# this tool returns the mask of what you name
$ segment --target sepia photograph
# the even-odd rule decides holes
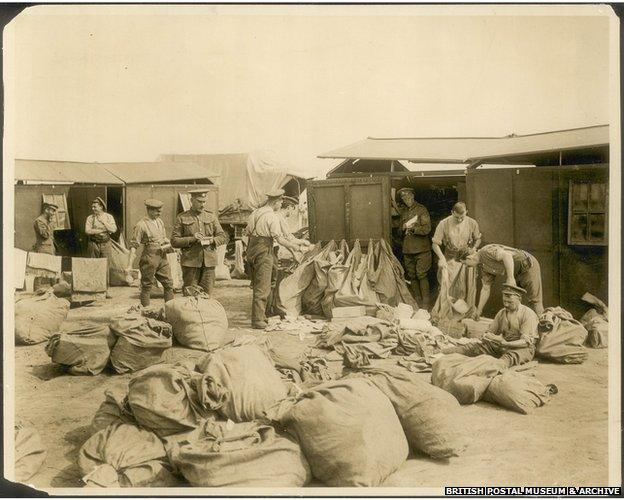
[[[621,493],[620,245],[621,239],[620,20],[609,5],[401,5],[51,4],[24,7],[3,29],[4,132],[3,137],[3,349],[4,475],[23,495],[146,495],[379,496],[604,495]]]

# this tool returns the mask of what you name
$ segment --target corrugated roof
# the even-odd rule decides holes
[[[211,179],[218,177],[218,173],[208,171],[194,162],[186,161],[179,162],[167,161],[160,161],[158,162],[133,162],[101,163],[100,165],[109,172],[122,180],[125,184],[149,183],[173,181],[179,181],[210,178]]]
[[[15,161],[15,180],[57,183],[75,182],[79,183],[119,185],[124,184],[121,180],[98,164],[78,162],[18,159],[17,159]]]
[[[502,137],[462,137],[440,138],[375,138],[371,137],[353,144],[319,155],[319,158],[345,159],[350,158],[408,160],[425,163],[468,163],[488,158],[496,158],[526,154],[601,146],[609,145],[609,128],[607,124],[589,127],[524,135],[513,135]]]

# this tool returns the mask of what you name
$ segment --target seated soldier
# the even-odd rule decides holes
[[[458,353],[472,357],[485,354],[501,359],[507,367],[524,364],[532,360],[534,356],[537,337],[538,318],[534,311],[528,307],[521,304],[521,295],[526,293],[524,289],[508,284],[504,284],[502,293],[504,308],[499,311],[482,339],[478,342],[461,346],[446,348],[442,352],[446,354],[451,353]]]

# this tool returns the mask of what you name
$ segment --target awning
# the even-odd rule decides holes
[[[127,184],[152,183],[162,182],[189,181],[197,179],[210,179],[214,183],[219,177],[218,173],[208,171],[194,162],[182,162],[163,161],[159,162],[139,162],[117,163],[105,163],[99,164],[105,169],[113,175],[117,177]]]
[[[58,161],[15,159],[15,180],[36,182],[39,183],[80,183],[114,185],[122,185],[123,181],[98,164],[90,163]]]
[[[496,158],[601,146],[609,145],[609,125],[601,125],[589,127],[525,135],[513,135],[502,137],[463,137],[441,138],[368,138],[353,144],[319,155],[319,158],[345,159],[354,158],[376,160],[408,160],[420,163],[470,163],[489,158]]]

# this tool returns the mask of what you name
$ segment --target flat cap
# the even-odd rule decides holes
[[[53,209],[58,210],[59,206],[55,204],[50,202],[44,202],[43,204],[43,208],[48,208],[46,207],[55,208]]]
[[[103,199],[102,197],[96,197],[93,201],[92,203],[98,203],[102,206],[105,211],[107,209],[106,204]]]
[[[410,187],[402,187],[404,188],[400,188],[397,192],[397,195],[401,196],[400,195],[405,192],[409,192],[413,194],[414,194],[414,189]]]
[[[267,192],[266,195],[269,198],[279,198],[284,196],[285,192],[283,189],[274,189]]]
[[[207,189],[192,189],[194,190],[189,190],[188,193],[193,197],[204,197],[208,191]]]
[[[163,204],[163,202],[159,200],[155,199],[146,199],[144,202],[146,207],[149,208],[162,208]]]
[[[505,294],[512,295],[516,295],[521,297],[527,293],[526,290],[520,287],[508,284],[503,284],[502,287],[502,293]]]

